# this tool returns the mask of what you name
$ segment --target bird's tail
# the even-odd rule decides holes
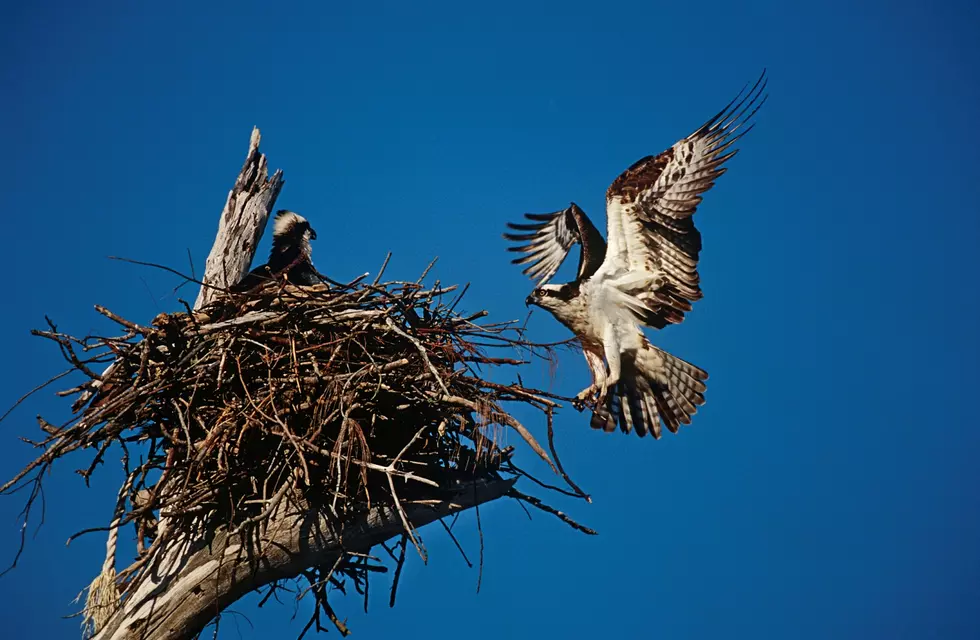
[[[709,377],[705,371],[644,341],[644,346],[632,357],[623,357],[621,378],[614,391],[610,389],[604,406],[597,407],[592,419],[593,428],[615,431],[617,423],[623,432],[628,433],[634,429],[641,438],[650,432],[656,440],[662,435],[662,422],[672,432],[676,433],[681,424],[690,424],[698,406],[704,404],[705,380]]]

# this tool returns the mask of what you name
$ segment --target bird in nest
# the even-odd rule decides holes
[[[284,209],[277,212],[274,217],[272,246],[268,262],[254,269],[229,290],[235,293],[245,293],[276,278],[284,278],[286,282],[296,285],[307,286],[321,284],[324,280],[313,266],[311,257],[312,249],[309,241],[316,239],[316,232],[305,218],[297,213]],[[98,380],[90,382],[90,388],[79,397],[72,406],[73,411],[78,411],[93,397],[90,407],[95,408],[104,403],[114,386],[114,382]],[[159,328],[173,321],[169,314],[162,313],[154,319],[153,324]],[[120,374],[115,370],[117,365],[113,364],[104,372],[103,377]]]
[[[295,212],[283,209],[275,214],[272,245],[268,262],[254,269],[230,289],[234,292],[242,292],[247,291],[275,277],[281,277],[291,284],[305,286],[320,284],[322,279],[314,267],[311,256],[312,252],[310,241],[317,238],[316,232],[304,217]]]

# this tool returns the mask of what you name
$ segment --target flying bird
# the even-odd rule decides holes
[[[282,276],[291,284],[306,286],[318,284],[322,282],[312,262],[310,241],[317,238],[316,232],[305,218],[297,213],[284,209],[276,212],[273,227],[273,240],[268,262],[254,269],[230,290],[237,292],[247,291],[275,276]]]
[[[707,372],[650,344],[641,327],[661,328],[681,322],[693,303],[703,297],[697,266],[702,243],[692,217],[704,194],[727,168],[723,164],[738,152],[733,145],[752,128],[751,119],[765,101],[765,71],[746,94],[745,89],[723,109],[693,133],[659,154],[640,159],[615,179],[606,192],[607,242],[583,210],[573,203],[565,209],[547,214],[524,214],[529,223],[507,225],[520,233],[505,233],[504,238],[521,244],[508,249],[523,254],[512,262],[528,265],[523,271],[538,283],[526,302],[546,309],[578,337],[594,382],[576,397],[578,408],[594,401],[592,428],[614,431],[618,422],[621,431],[661,437],[661,421],[672,433],[690,420],[704,400]],[[581,245],[577,278],[563,285],[548,284],[575,243]]]

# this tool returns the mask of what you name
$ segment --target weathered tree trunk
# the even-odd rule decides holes
[[[259,153],[260,131],[254,127],[251,137],[249,151],[243,167],[229,195],[220,218],[217,235],[207,261],[202,286],[195,304],[195,310],[210,302],[220,290],[237,283],[248,271],[270,215],[284,182],[282,171],[278,170],[269,179],[266,155]]]
[[[339,533],[324,516],[311,511],[288,513],[272,521],[258,544],[220,533],[209,544],[197,543],[173,575],[148,589],[141,588],[96,636],[96,640],[169,640],[194,637],[221,611],[252,590],[276,580],[293,577],[312,566],[331,566],[342,551],[367,552],[371,547],[404,532],[399,515],[389,506],[374,507],[366,516],[347,524]],[[501,497],[513,486],[513,479],[475,483],[458,493],[455,499],[446,501],[435,507],[413,505],[406,508],[406,513],[413,526],[419,527],[458,512]],[[250,557],[245,544],[258,549],[258,554]]]
[[[223,532],[209,532],[212,540],[180,540],[164,551],[157,569],[131,588],[125,601],[96,631],[96,640],[175,640],[193,637],[225,608],[250,591],[277,580],[293,577],[312,566],[331,566],[342,550],[362,552],[404,531],[403,522],[393,509],[381,506],[337,531],[322,513],[310,510],[282,514],[269,522],[257,546],[254,539],[246,550],[246,541]],[[268,179],[267,158],[259,152],[260,133],[256,128],[252,133],[248,155],[222,213],[217,236],[209,256],[195,308],[207,304],[222,289],[232,285],[247,273],[283,182],[281,170]],[[446,516],[501,497],[514,485],[512,480],[474,482],[459,491],[455,498],[435,506],[405,505],[407,520],[416,528]],[[117,527],[110,532],[110,556],[114,555]],[[165,527],[167,518],[162,518],[158,526]]]

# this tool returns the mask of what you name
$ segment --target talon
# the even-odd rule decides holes
[[[607,397],[608,391],[608,385],[604,382],[601,387],[596,402],[597,406],[604,405]]]
[[[581,412],[591,404],[594,403],[597,390],[596,386],[593,384],[588,387],[577,394],[575,398],[572,401],[572,406]]]
[[[575,397],[576,400],[583,401],[588,398],[595,393],[596,389],[596,385],[591,385],[578,393]]]

